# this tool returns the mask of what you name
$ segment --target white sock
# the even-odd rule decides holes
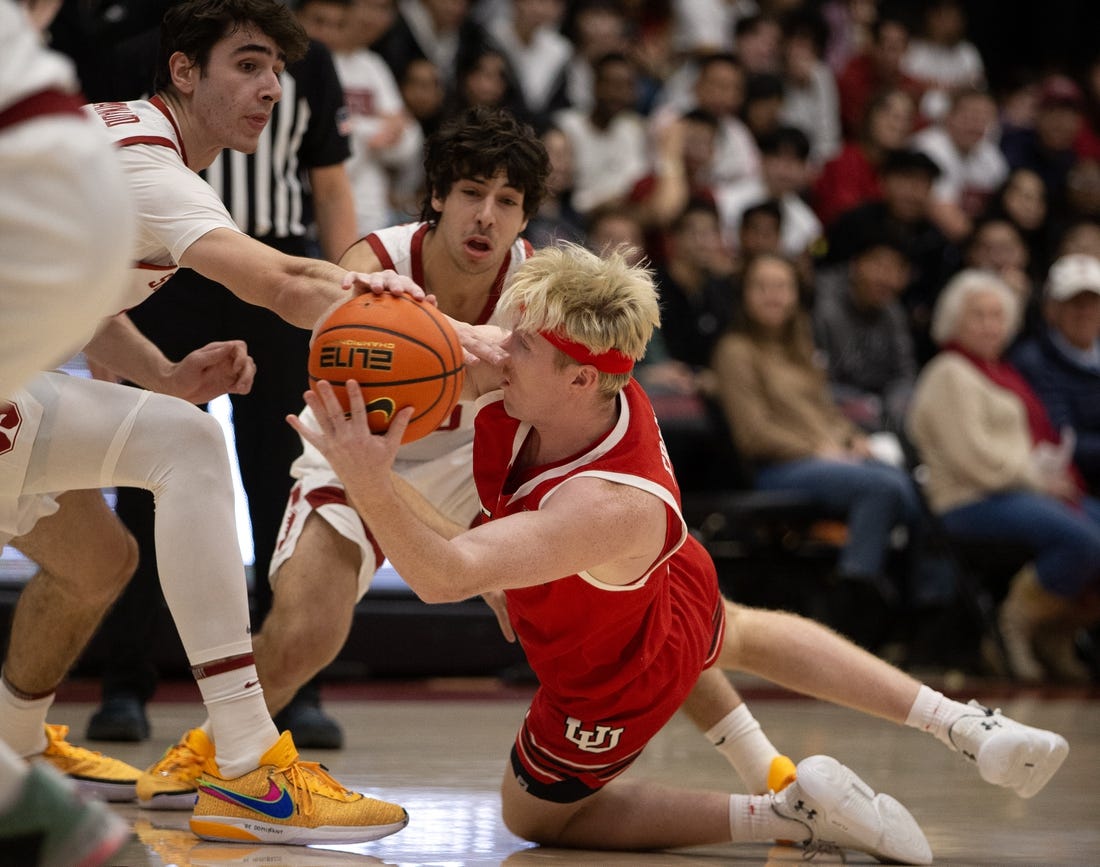
[[[279,734],[268,712],[254,662],[251,654],[212,665],[194,667],[193,671],[209,715],[209,730],[213,733],[216,746],[216,762],[223,779],[234,779],[260,766],[260,758],[278,738]]]
[[[803,841],[807,836],[806,826],[794,820],[782,817],[772,809],[771,795],[742,795],[736,794],[730,796],[729,807],[729,817],[731,838],[731,842],[757,842],[781,840]]]
[[[975,714],[974,708],[951,699],[925,685],[922,685],[905,721],[906,725],[930,733],[954,750],[955,748],[951,743],[948,736],[951,726],[962,716]]]
[[[46,749],[47,743],[45,728],[46,715],[54,699],[54,692],[40,698],[26,699],[17,696],[5,680],[0,679],[0,738],[18,755],[25,758],[42,753]]]
[[[761,727],[745,704],[741,704],[706,732],[705,736],[732,765],[751,792],[762,794],[768,791],[768,775],[773,759],[780,755],[778,751],[763,732]]]
[[[30,767],[25,760],[14,752],[4,742],[0,740],[0,816],[16,803],[22,791]]]

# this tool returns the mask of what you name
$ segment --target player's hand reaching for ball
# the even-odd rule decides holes
[[[255,362],[248,353],[244,340],[212,342],[190,353],[179,362],[172,365],[157,390],[197,404],[205,403],[223,394],[247,394],[251,389],[256,370]]]
[[[390,270],[369,273],[353,271],[346,272],[342,280],[342,288],[354,295],[361,295],[367,293],[381,294],[385,292],[395,295],[406,295],[420,301],[436,304],[435,296],[427,294],[414,280]],[[312,331],[311,340],[315,339],[320,327],[336,309],[342,306],[348,299],[342,298],[328,307],[317,320]]]
[[[297,416],[287,416],[288,422],[304,440],[314,446],[326,459],[342,481],[351,500],[360,503],[357,493],[364,495],[382,483],[389,484],[390,470],[413,411],[412,407],[405,407],[396,412],[384,434],[375,434],[370,430],[364,398],[357,382],[350,379],[346,384],[349,410],[345,413],[331,385],[325,381],[320,381],[304,395],[306,404],[312,411],[317,428],[310,427]]]

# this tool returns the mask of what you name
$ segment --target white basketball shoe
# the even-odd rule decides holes
[[[808,852],[853,849],[869,853],[881,861],[923,865],[932,863],[932,851],[920,827],[906,808],[889,795],[876,793],[850,769],[831,757],[820,755],[804,759],[797,765],[797,778],[784,790],[772,796],[772,808],[780,816],[801,823],[807,830],[807,836],[802,842]]]
[[[948,735],[951,745],[966,758],[976,763],[981,777],[987,782],[1013,789],[1021,798],[1030,798],[1039,792],[1059,769],[1068,754],[1069,746],[1064,737],[1055,733],[1025,725],[1003,715],[999,709],[991,710],[972,699],[969,703],[975,713],[962,716],[951,726]]]

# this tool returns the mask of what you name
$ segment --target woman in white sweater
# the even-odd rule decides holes
[[[973,269],[957,275],[942,292],[933,315],[932,336],[943,350],[922,370],[910,408],[908,432],[928,468],[927,498],[951,535],[1022,543],[1034,551],[1034,561],[1015,576],[998,618],[1013,675],[1026,680],[1087,679],[1088,671],[1076,657],[1073,639],[1077,629],[1097,621],[1100,609],[1095,600],[1100,581],[1100,501],[1084,495],[1080,476],[1072,462],[1072,432],[1056,432],[1040,400],[1017,371],[1000,357],[1017,328],[1019,309],[1015,294],[997,276]]]

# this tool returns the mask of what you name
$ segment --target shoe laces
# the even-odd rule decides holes
[[[314,794],[334,800],[345,801],[353,800],[353,793],[338,783],[321,764],[313,762],[295,761],[285,767],[277,768],[277,773],[284,775],[290,785],[303,794],[298,812],[306,816],[313,814],[314,802]]]
[[[154,769],[154,773],[170,774],[176,771],[181,771],[192,777],[198,777],[200,772],[206,770],[205,765],[206,757],[191,748],[184,740],[169,747]]]
[[[839,857],[842,864],[846,863],[846,859],[843,848],[834,842],[826,840],[821,840],[815,839],[804,846],[802,857],[802,861],[812,861],[820,854]]]

